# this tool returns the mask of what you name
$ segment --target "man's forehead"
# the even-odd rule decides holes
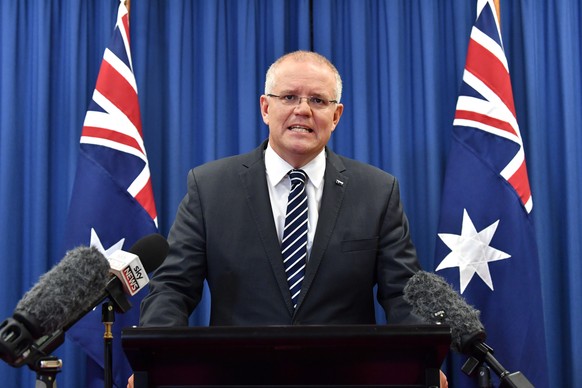
[[[294,92],[297,91],[304,91],[308,88],[312,93],[323,94],[333,92],[335,85],[333,73],[325,65],[311,61],[295,61],[289,60],[282,63],[275,73],[274,81],[280,91]]]
[[[323,62],[317,61],[311,58],[295,58],[291,57],[284,60],[278,65],[277,69],[280,70],[292,71],[297,70],[301,70],[306,68],[310,68],[315,70],[332,74],[332,69]]]

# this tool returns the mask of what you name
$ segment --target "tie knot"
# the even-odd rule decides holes
[[[298,169],[294,169],[289,172],[289,174],[290,178],[292,186],[293,186],[300,183],[304,184],[305,183],[307,178],[307,174],[302,170]]]

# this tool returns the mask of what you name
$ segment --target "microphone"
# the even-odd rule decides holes
[[[118,250],[109,256],[108,259],[110,267],[110,273],[117,277],[121,283],[125,294],[132,296],[141,290],[149,281],[149,279],[138,256],[129,252]]]
[[[159,267],[166,257],[169,249],[168,244],[164,237],[158,234],[151,234],[141,239],[132,246],[129,252],[119,250],[113,253],[108,257],[110,268],[110,273],[116,276],[120,281],[123,289],[126,294],[133,296],[149,283],[149,279],[147,274],[152,272]]]
[[[49,271],[40,277],[38,282],[28,291],[24,295],[15,308],[13,316],[17,321],[22,322],[35,339],[60,329],[77,315],[79,310],[85,309],[86,304],[90,301],[104,289],[109,279],[109,263],[96,247],[78,247],[69,251],[61,261]]]
[[[443,324],[449,325],[451,329],[451,348],[456,351],[471,356],[461,369],[468,375],[474,375],[476,370],[484,363],[491,367],[500,379],[500,388],[533,388],[533,386],[521,372],[511,373],[500,364],[493,356],[493,349],[485,343],[486,335],[485,329],[480,320],[480,312],[466,302],[452,287],[445,279],[435,274],[422,271],[418,272],[410,278],[404,289],[404,300],[412,306],[412,312],[430,323]]]
[[[26,327],[34,326],[31,331],[35,338],[70,326],[109,296],[113,297],[118,302],[120,292],[123,288],[123,282],[119,278],[110,276],[110,262],[95,248],[80,247],[73,250],[66,256],[67,260],[59,264],[40,278],[39,282],[29,291],[25,295],[16,307],[14,317],[24,323]],[[160,234],[151,234],[141,239],[129,249],[131,253],[120,251],[114,256],[129,255],[134,257],[133,262],[146,273],[155,270],[166,257],[168,244]],[[122,312],[127,311],[132,305],[126,306],[124,302],[120,302]]]
[[[451,326],[451,348],[456,351],[465,354],[469,353],[472,344],[476,341],[485,341],[486,333],[484,327],[480,321],[480,312],[471,306],[447,283],[445,279],[435,274],[422,271],[418,271],[408,282],[404,289],[404,300],[412,305],[414,313],[430,323],[445,324]]]
[[[33,341],[42,337],[65,331],[106,298],[112,299],[118,311],[125,312],[132,306],[123,294],[124,284],[119,278],[110,274],[110,262],[94,247],[79,247],[69,251],[61,261],[47,273],[41,276],[36,285],[26,293],[16,306],[13,316],[0,323],[0,357],[11,364],[21,364],[28,357]],[[130,249],[136,266],[143,269],[142,277],[156,269],[164,260],[168,251],[168,243],[160,234],[152,234],[141,239]]]
[[[38,282],[28,291],[24,295],[17,305],[12,317],[7,318],[0,326],[0,357],[10,364],[17,362],[22,354],[27,353],[33,341],[49,333],[55,332],[62,328],[63,324],[72,320],[77,314],[80,309],[84,309],[88,300],[92,300],[94,296],[103,290],[109,279],[109,263],[101,253],[94,247],[77,247],[67,252],[64,258],[49,271],[40,277]]]

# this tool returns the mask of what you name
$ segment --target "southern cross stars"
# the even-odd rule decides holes
[[[476,272],[492,291],[494,289],[488,263],[494,261],[503,260],[512,256],[490,246],[491,241],[499,224],[499,220],[479,232],[477,232],[473,223],[468,214],[467,210],[464,208],[461,234],[459,235],[442,233],[438,235],[441,239],[451,250],[451,251],[436,268],[436,271],[447,268],[459,267],[460,277],[460,292],[462,294]]]

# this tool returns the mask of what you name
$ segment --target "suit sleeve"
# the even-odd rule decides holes
[[[206,272],[206,260],[204,218],[194,170],[191,170],[188,176],[188,190],[186,195],[179,206],[175,220],[168,237],[170,248],[168,256],[161,266],[155,271],[149,284],[150,292],[142,301],[140,315],[140,326],[188,326],[188,317],[201,300]]]
[[[401,202],[398,180],[394,179],[390,192],[386,210],[381,228],[379,239],[378,259],[377,263],[378,289],[377,297],[378,301],[385,311],[387,323],[422,323],[421,319],[412,313],[412,307],[403,298],[403,290],[408,281],[420,268],[416,251],[411,239],[408,221]]]

